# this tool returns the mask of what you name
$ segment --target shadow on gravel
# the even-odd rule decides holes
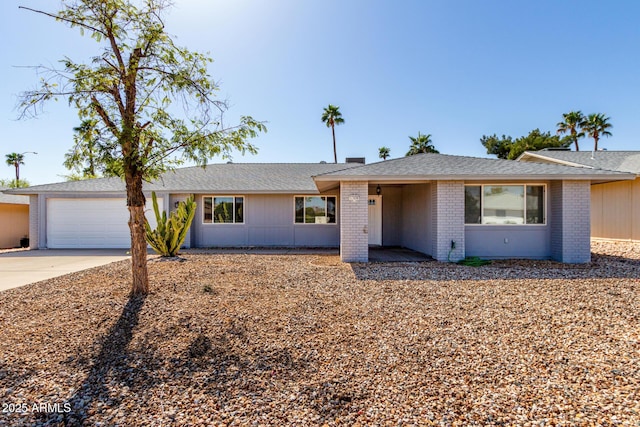
[[[42,414],[44,424],[48,425],[53,422],[62,422],[66,425],[84,425],[88,416],[88,409],[94,407],[98,399],[109,406],[118,406],[120,402],[112,402],[106,383],[114,372],[125,370],[128,361],[127,348],[133,336],[133,331],[138,323],[139,314],[144,304],[146,296],[132,296],[124,307],[118,320],[112,327],[102,341],[99,354],[94,359],[88,375],[73,395],[65,402],[71,409],[69,413],[55,414]]]
[[[615,256],[592,253],[592,261],[587,264],[566,264],[549,260],[494,260],[490,264],[476,267],[459,265],[455,263],[433,262],[388,262],[366,263],[350,263],[354,276],[359,280],[420,280],[443,281],[479,280],[562,279],[604,279],[608,278],[627,279],[640,279],[640,260]]]

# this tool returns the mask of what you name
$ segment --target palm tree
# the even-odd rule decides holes
[[[6,155],[6,164],[9,166],[14,166],[15,168],[16,184],[19,180],[19,167],[21,164],[24,165],[24,153],[11,153]]]
[[[413,137],[409,136],[411,143],[410,149],[405,156],[410,156],[422,153],[439,153],[439,151],[435,149],[434,145],[432,143],[430,134],[424,135],[419,132],[417,137]]]
[[[339,110],[339,106],[335,106],[330,104],[324,110],[321,119],[326,125],[332,129],[333,142],[334,158],[334,163],[337,163],[337,155],[335,133],[335,126],[339,125],[344,123],[344,119],[341,117],[342,115]]]
[[[388,147],[384,147],[384,146],[379,148],[379,157],[383,159],[384,160],[386,160],[387,156],[388,158],[390,154],[390,150]]]
[[[610,136],[613,134],[607,129],[611,129],[613,126],[609,123],[610,117],[605,117],[605,115],[601,113],[595,114],[590,114],[586,119],[582,127],[588,136],[594,139],[594,151],[598,151],[598,142],[601,136]]]
[[[563,115],[563,121],[557,123],[557,134],[563,134],[569,132],[570,136],[570,140],[574,143],[576,151],[579,151],[578,139],[585,137],[585,132],[582,131],[586,119],[585,118],[581,111],[572,111]]]
[[[87,119],[82,122],[80,126],[73,128],[75,145],[70,151],[65,154],[64,166],[70,170],[74,170],[81,173],[81,178],[93,178],[97,177],[97,168],[100,136],[99,130],[96,129],[97,121],[92,119]]]

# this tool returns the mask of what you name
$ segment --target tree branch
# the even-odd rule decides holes
[[[23,6],[18,6],[19,9],[23,9],[44,15],[52,18],[88,29],[99,33],[106,37],[106,35],[104,31],[86,24],[66,18],[61,17],[47,12]]]
[[[101,118],[102,120],[116,138],[118,138],[120,133],[118,128],[116,124],[111,120],[107,112],[102,106],[95,96],[92,95],[91,98],[92,104],[95,110]]]

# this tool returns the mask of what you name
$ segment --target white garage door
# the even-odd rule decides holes
[[[47,247],[52,248],[130,248],[130,234],[128,225],[129,215],[125,198],[109,199],[71,199],[56,198],[47,200]],[[153,228],[156,224],[155,216],[152,211],[145,212]],[[158,197],[158,205],[162,208],[162,199]],[[149,200],[148,206],[152,205]]]

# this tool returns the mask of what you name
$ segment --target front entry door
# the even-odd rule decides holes
[[[382,196],[370,196],[368,198],[368,241],[369,245],[375,245],[382,246]]]

